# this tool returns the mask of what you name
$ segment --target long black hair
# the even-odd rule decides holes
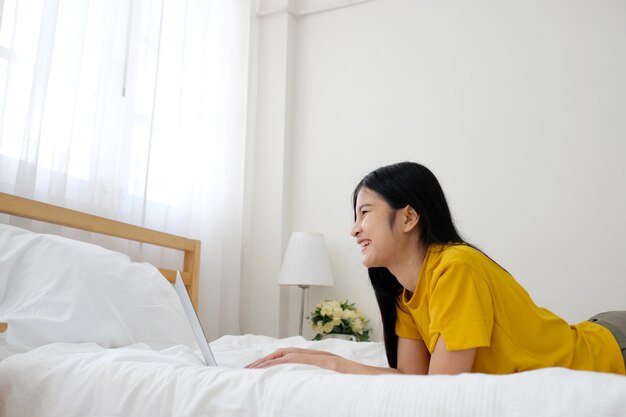
[[[421,243],[427,247],[433,244],[461,244],[465,243],[455,227],[444,193],[438,181],[432,172],[424,166],[413,162],[401,162],[376,169],[365,176],[358,184],[353,193],[353,206],[356,220],[356,202],[359,191],[364,188],[368,189],[378,194],[382,198],[394,209],[398,209],[408,206],[412,207],[420,216],[420,228]],[[397,368],[397,352],[398,338],[395,333],[396,309],[396,304],[398,297],[402,292],[402,286],[391,272],[385,267],[368,268],[369,277],[373,287],[382,318],[386,354],[390,367]]]

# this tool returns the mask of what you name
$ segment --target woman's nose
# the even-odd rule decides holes
[[[357,237],[361,230],[359,222],[355,222],[351,229],[350,233],[352,237]]]

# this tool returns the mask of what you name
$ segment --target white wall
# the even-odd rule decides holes
[[[370,316],[378,331],[377,308],[350,232],[352,217],[350,194],[361,176],[381,165],[407,159],[423,163],[433,170],[442,183],[461,231],[515,276],[537,302],[572,322],[583,320],[597,311],[626,308],[626,104],[626,3],[618,0],[456,1],[378,0],[294,18],[290,74],[293,83],[292,130],[285,138],[290,144],[287,155],[289,188],[271,196],[288,202],[288,224],[274,236],[264,236],[265,243],[283,244],[287,231],[305,230],[323,232],[330,248],[336,283],[335,288],[312,288],[309,309],[321,298],[350,298]],[[295,288],[280,295],[276,280],[279,264],[272,270],[255,276],[253,281],[283,301],[279,308],[242,314],[242,331],[261,332],[262,322],[290,318],[280,336],[296,334],[299,294]],[[255,264],[244,256],[244,269]],[[259,68],[268,63],[259,54]],[[281,156],[273,162],[286,166]]]

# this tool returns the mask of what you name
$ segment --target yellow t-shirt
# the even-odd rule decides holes
[[[442,336],[449,350],[477,348],[473,372],[496,374],[505,374],[547,367],[564,367],[577,370],[589,370],[625,374],[625,365],[619,346],[611,332],[603,326],[590,322],[571,325],[549,311],[535,305],[528,294],[511,275],[478,250],[466,245],[431,245],[424,260],[416,288],[413,294],[405,290],[398,299],[397,306],[396,334],[403,338],[422,340],[432,354],[439,336]]]

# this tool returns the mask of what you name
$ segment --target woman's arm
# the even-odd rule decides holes
[[[325,351],[296,348],[282,348],[246,366],[250,369],[259,369],[282,364],[295,363],[312,365],[342,373],[359,374],[442,374],[456,374],[466,372],[471,372],[476,351],[476,348],[457,351],[448,351],[442,337],[439,337],[434,352],[430,355],[423,341],[402,338],[398,339],[398,369],[386,367],[378,367],[362,364]]]
[[[476,352],[476,348],[453,351],[448,350],[442,336],[440,335],[436,343],[435,348],[431,356],[430,363],[428,370],[428,374],[446,374],[451,375],[469,372],[473,371],[472,370]]]
[[[418,374],[422,375],[427,374],[429,370],[430,354],[422,340],[416,340],[399,337],[398,339],[397,358],[397,367],[400,372],[406,374]]]
[[[355,374],[391,374],[395,373],[418,374],[428,374],[430,355],[423,342],[409,339],[399,338],[398,347],[398,369],[386,367],[379,367],[371,366],[352,361],[329,352],[297,348],[286,348],[280,349],[246,366],[246,368],[264,368],[280,364],[293,363],[309,364],[339,372]]]

